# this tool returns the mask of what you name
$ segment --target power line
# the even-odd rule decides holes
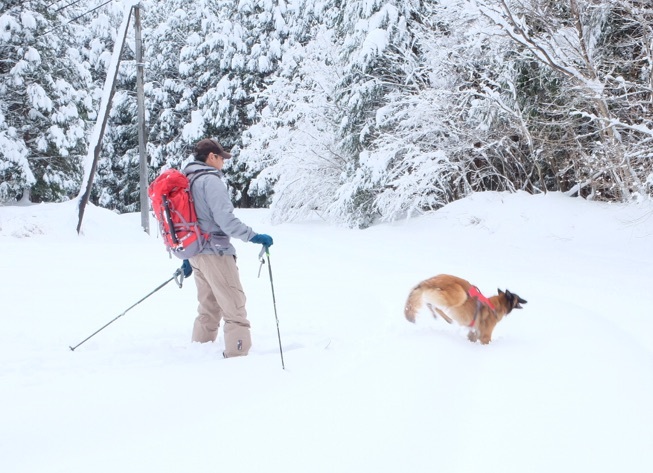
[[[83,0],[76,0],[71,3],[63,6],[54,11],[54,13],[58,13],[58,12],[76,4],[82,1]]]
[[[44,8],[49,8],[54,5],[58,3],[63,0],[55,0],[55,1],[45,6],[47,7]]]
[[[79,19],[86,15],[95,11],[112,2],[114,0],[108,0],[100,5],[88,11],[73,18],[67,22],[59,25],[43,33],[36,35],[36,37],[44,36],[57,30],[62,27],[67,25]],[[67,7],[73,5],[70,4],[65,6]],[[77,0],[74,3],[81,1],[82,0]],[[66,7],[61,7],[64,8]]]

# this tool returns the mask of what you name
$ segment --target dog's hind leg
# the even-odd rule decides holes
[[[452,323],[452,319],[445,314],[442,310],[433,307],[432,304],[428,303],[427,302],[427,306],[431,312],[434,318],[438,319],[438,315],[442,317],[446,322],[450,324]]]

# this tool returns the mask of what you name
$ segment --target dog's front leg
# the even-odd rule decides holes
[[[484,345],[489,344],[491,340],[492,330],[487,330],[487,327],[485,327],[485,330],[481,329],[479,335],[480,342]]]
[[[476,329],[471,329],[468,333],[468,340],[472,342],[473,343],[477,341],[478,339],[478,331],[477,333]]]

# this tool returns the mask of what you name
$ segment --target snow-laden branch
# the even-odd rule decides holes
[[[516,15],[505,0],[501,0],[500,5],[490,6],[482,2],[476,5],[480,13],[502,29],[509,38],[528,49],[537,59],[554,69],[573,79],[586,88],[595,92],[598,97],[604,88],[601,83],[583,74],[573,63],[574,58],[581,56],[581,38],[575,38],[563,29],[557,32],[557,35],[549,34],[536,37],[532,36],[524,18]],[[566,43],[561,45],[560,41]]]

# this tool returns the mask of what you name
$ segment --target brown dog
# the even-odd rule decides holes
[[[421,282],[410,293],[405,308],[405,316],[407,320],[414,323],[416,314],[425,303],[435,317],[440,316],[449,323],[455,321],[460,325],[469,327],[468,339],[473,342],[480,340],[482,344],[488,344],[491,340],[492,333],[497,323],[514,309],[521,309],[527,301],[507,290],[504,292],[498,289],[498,295],[487,298],[474,286],[465,280],[451,275],[442,274]]]

